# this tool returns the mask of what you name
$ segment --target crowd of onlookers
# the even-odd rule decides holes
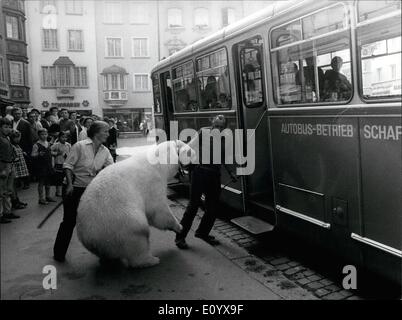
[[[24,209],[28,204],[21,201],[18,196],[18,190],[30,188],[31,182],[37,182],[38,192],[38,204],[43,205],[56,201],[54,197],[61,197],[64,176],[63,169],[63,164],[69,153],[72,145],[79,141],[88,139],[87,132],[94,121],[102,120],[109,125],[109,135],[105,144],[116,162],[116,153],[118,132],[115,120],[111,118],[102,119],[95,115],[81,116],[75,111],[70,111],[53,107],[48,111],[42,112],[34,108],[29,111],[16,107],[7,107],[5,116],[0,118],[0,223],[10,223],[12,219],[20,218],[14,212],[14,210]],[[53,194],[51,188],[55,189]]]

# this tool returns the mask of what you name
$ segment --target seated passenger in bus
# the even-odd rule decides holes
[[[197,94],[196,89],[195,82],[191,79],[186,88],[189,97],[189,101],[186,108],[187,111],[196,111],[197,109]]]
[[[302,85],[304,89],[305,95],[305,100],[309,100],[313,101],[315,96],[317,96],[316,83],[315,79],[314,56],[305,58],[307,66],[303,66],[304,84],[301,80],[301,71],[299,70],[296,75],[297,83],[298,85]],[[324,74],[321,68],[317,66],[318,74],[318,81],[320,97],[321,97],[323,93],[324,83]]]
[[[227,67],[225,67],[225,69],[223,73],[219,76],[218,81],[218,89],[220,94],[224,94],[228,95],[230,91],[229,76]]]
[[[324,93],[324,97],[325,101],[345,101],[350,99],[352,92],[352,86],[346,76],[340,72],[343,64],[343,61],[341,57],[335,56],[331,61],[331,66],[332,70],[326,71],[325,76]]]
[[[180,90],[176,92],[177,106],[177,111],[182,111],[187,110],[189,102],[189,95],[185,88]]]
[[[224,93],[220,93],[219,95],[219,99],[215,107],[220,108],[227,109],[225,108],[230,108],[231,104],[230,103],[230,98]]]
[[[205,99],[206,105],[210,108],[214,108],[217,101],[217,84],[215,76],[209,76],[207,79],[207,85],[206,83],[204,94],[205,92]]]
[[[208,106],[206,102],[205,93],[204,83],[204,79],[202,78],[197,78],[197,82],[199,95],[199,101],[201,108],[205,109],[205,108],[209,107]]]

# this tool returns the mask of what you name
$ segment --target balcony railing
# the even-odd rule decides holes
[[[124,105],[128,100],[128,91],[126,90],[111,90],[109,91],[104,91],[104,99],[107,103],[115,105]]]

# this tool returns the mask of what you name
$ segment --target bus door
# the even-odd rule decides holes
[[[263,44],[261,36],[257,36],[244,41],[234,46],[234,53],[236,64],[238,100],[240,127],[243,131],[243,141],[245,141],[243,148],[244,154],[246,154],[247,146],[254,138],[255,144],[255,169],[252,174],[245,176],[245,195],[248,206],[248,209],[253,209],[253,215],[257,205],[265,214],[268,210],[273,212],[273,193],[269,141],[268,136],[267,105],[264,91]],[[248,136],[246,129],[256,130]]]
[[[169,71],[160,74],[160,80],[162,96],[162,105],[164,117],[164,125],[168,140],[170,139],[169,135],[170,131],[170,127],[169,122],[174,119],[173,118],[173,106],[172,89],[172,85],[170,73]]]
[[[157,129],[165,130],[165,124],[163,111],[161,101],[161,95],[159,79],[159,74],[155,72],[152,76],[153,93],[154,109],[154,127]]]

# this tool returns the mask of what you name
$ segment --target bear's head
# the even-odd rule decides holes
[[[188,165],[192,163],[195,163],[197,158],[196,153],[192,148],[183,142],[179,140],[169,141],[163,142],[157,145],[153,152],[148,154],[148,160],[153,164],[159,164],[161,169],[164,173],[166,177],[167,181],[172,180],[177,174],[182,166]]]

